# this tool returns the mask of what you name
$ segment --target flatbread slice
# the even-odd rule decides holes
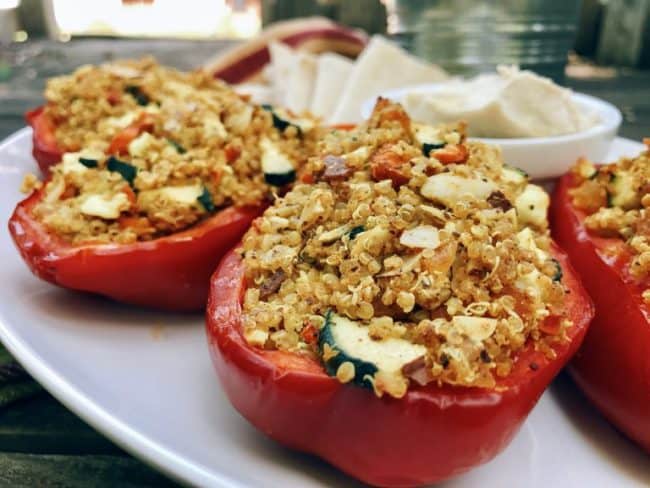
[[[329,120],[330,123],[356,123],[362,120],[361,109],[362,103],[369,98],[374,97],[386,90],[414,84],[440,81],[448,78],[448,74],[439,66],[425,62],[411,55],[395,44],[380,36],[373,36],[365,50],[361,54],[354,65],[340,98],[339,102],[333,114]]]
[[[299,114],[309,109],[313,91],[316,75],[317,58],[310,53],[296,51],[283,43],[273,42],[268,45],[271,56],[271,67],[269,75],[273,91],[273,97],[277,104]]]
[[[323,53],[318,57],[317,66],[317,73],[311,101],[310,110],[313,114],[327,119],[331,116],[335,109],[346,83],[353,68],[353,63],[350,59],[335,53]]]

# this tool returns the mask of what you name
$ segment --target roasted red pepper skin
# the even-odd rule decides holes
[[[263,350],[250,346],[243,337],[241,326],[241,302],[245,288],[243,263],[235,251],[226,255],[212,279],[206,315],[206,328],[212,359],[222,386],[236,410],[262,432],[286,446],[315,454],[352,476],[370,484],[391,487],[422,485],[437,482],[459,474],[488,461],[506,447],[549,383],[578,348],[593,314],[592,305],[563,253],[555,251],[565,271],[564,281],[571,291],[567,296],[568,315],[576,323],[569,331],[569,341],[556,347],[557,359],[550,360],[529,346],[518,356],[513,372],[494,389],[427,386],[411,389],[403,399],[378,398],[369,390],[341,383],[326,375],[321,365],[313,359],[289,353]]]
[[[32,136],[33,146],[32,153],[44,175],[49,175],[49,167],[60,162],[64,151],[59,146],[56,140],[54,123],[48,119],[44,111],[44,105],[26,113],[25,116],[26,120],[32,129]]]
[[[74,246],[49,233],[45,227],[33,217],[31,211],[42,196],[42,191],[35,191],[27,198],[18,204],[9,222],[9,230],[22,257],[33,273],[40,278],[63,287],[103,295],[121,302],[172,311],[197,311],[204,310],[208,292],[210,276],[222,256],[239,241],[252,222],[261,212],[261,208],[253,207],[238,208],[229,207],[190,229],[151,241],[128,244],[103,244]]]
[[[569,371],[576,382],[588,397],[615,426],[650,453],[650,307],[643,302],[641,284],[634,281],[627,272],[627,264],[631,257],[624,243],[618,239],[598,237],[588,233],[584,225],[585,214],[572,205],[569,189],[575,185],[574,176],[569,174],[561,178],[557,187],[551,208],[552,233],[557,242],[565,249],[595,304],[596,314],[583,345],[570,365]]]

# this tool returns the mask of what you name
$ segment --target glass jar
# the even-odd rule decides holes
[[[406,49],[423,58],[440,65],[453,74],[470,75],[491,71],[499,64],[513,64],[530,69],[561,82],[563,78],[568,52],[572,47],[576,35],[581,0],[387,0],[389,11],[389,31]]]

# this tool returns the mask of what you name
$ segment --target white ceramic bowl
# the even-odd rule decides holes
[[[572,134],[548,137],[530,138],[471,138],[473,139],[500,146],[506,163],[524,170],[534,179],[544,179],[558,177],[567,171],[579,157],[585,157],[595,162],[604,162],[608,151],[622,121],[621,113],[615,106],[600,99],[585,94],[573,93],[573,100],[587,112],[592,112],[598,115],[600,122],[587,130]],[[439,83],[400,88],[384,92],[381,96],[401,103],[407,93],[416,92],[425,94],[434,93],[441,88]],[[361,109],[364,120],[371,114],[376,98],[365,101]]]

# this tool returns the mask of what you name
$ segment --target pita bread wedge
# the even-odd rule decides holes
[[[259,83],[240,83],[242,84],[232,85],[236,92],[242,94],[251,96],[251,101],[256,104],[275,104],[274,94],[271,87],[267,85]]]
[[[272,41],[269,46],[271,57],[271,69],[269,73],[274,94],[273,98],[277,104],[298,114],[303,112],[309,108],[312,96],[316,76],[317,58],[309,53],[296,51],[284,44]]]
[[[311,101],[310,110],[313,114],[327,119],[335,109],[342,91],[352,70],[353,62],[345,57],[335,53],[324,53],[318,57],[317,66],[317,73]]]
[[[356,123],[361,121],[361,107],[364,101],[381,93],[386,90],[414,84],[440,81],[448,78],[447,73],[439,67],[416,58],[382,36],[373,36],[368,45],[356,61],[345,86],[341,93],[341,97],[335,111],[328,122],[333,123]]]

